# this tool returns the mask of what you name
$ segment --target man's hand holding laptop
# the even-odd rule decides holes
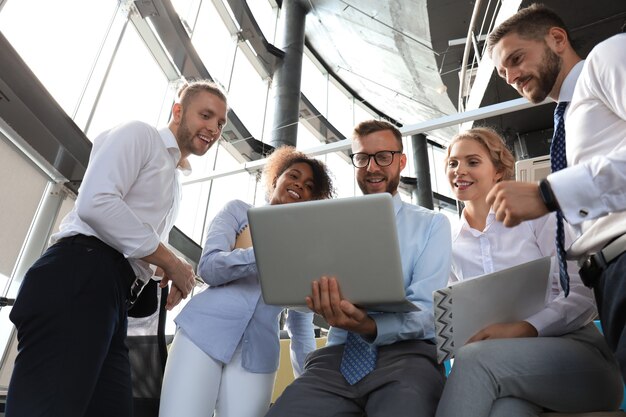
[[[359,308],[342,297],[339,284],[335,277],[330,277],[322,276],[318,281],[312,281],[312,295],[306,298],[306,303],[309,309],[322,316],[331,326],[343,329],[354,333],[358,333],[367,338],[375,339],[377,332],[375,321],[367,314],[366,310]]]

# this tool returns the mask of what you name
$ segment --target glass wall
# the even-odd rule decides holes
[[[36,0],[6,0],[0,12],[0,30],[55,99],[68,114],[73,114],[90,76],[91,71],[111,23],[118,10],[118,1],[103,1],[89,2],[81,0],[60,0],[56,1]]]

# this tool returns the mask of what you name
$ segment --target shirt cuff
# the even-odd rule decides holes
[[[527,322],[533,326],[537,331],[539,337],[554,336],[553,334],[547,334],[546,331],[550,323],[558,322],[560,318],[558,314],[554,311],[549,309],[543,309],[525,320]]]
[[[391,344],[397,340],[398,328],[398,320],[395,314],[370,314],[370,316],[376,323],[377,332],[375,340],[364,339],[374,345],[378,346]]]
[[[562,212],[568,223],[575,225],[579,224],[586,220],[594,219],[608,212],[602,201],[600,192],[594,184],[592,178],[584,164],[579,165],[575,165],[549,175],[547,179],[557,200]]]

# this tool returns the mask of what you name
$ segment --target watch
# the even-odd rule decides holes
[[[539,190],[541,198],[547,209],[551,212],[559,210],[560,208],[555,196],[547,179],[542,179],[539,183]]]

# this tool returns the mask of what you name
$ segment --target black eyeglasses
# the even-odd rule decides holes
[[[351,159],[353,165],[357,168],[363,168],[369,165],[370,160],[373,157],[376,163],[381,167],[385,167],[391,165],[393,161],[395,154],[401,154],[403,151],[390,151],[386,150],[377,152],[375,154],[359,153],[350,154]]]

